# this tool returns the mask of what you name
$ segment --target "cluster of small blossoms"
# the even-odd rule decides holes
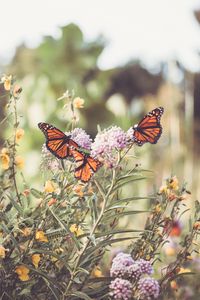
[[[144,293],[146,297],[145,299],[156,299],[159,294],[159,285],[157,281],[150,277],[140,278],[144,275],[150,275],[153,273],[153,269],[151,263],[143,259],[135,260],[128,254],[121,252],[113,259],[112,264],[110,271],[110,275],[115,278],[110,285],[110,295],[115,299],[120,300],[127,299],[131,299],[132,295],[132,290],[133,288],[132,283],[136,283],[138,281],[138,292],[140,299],[144,299]],[[124,294],[121,292],[123,289],[123,284],[126,291]],[[126,284],[128,280],[129,284]]]
[[[55,158],[51,152],[50,153],[48,149],[47,149],[45,144],[43,144],[42,149],[42,156],[41,169],[47,170],[51,170],[55,171],[60,169],[59,161]]]
[[[115,166],[116,159],[115,154],[114,156],[116,150],[120,150],[124,149],[127,145],[128,142],[126,133],[119,127],[115,126],[114,126],[109,129],[98,133],[96,136],[91,148],[92,148],[92,153],[91,151],[92,156],[104,161],[106,163],[111,167]]]
[[[71,132],[68,134],[71,135],[71,139],[75,141],[78,145],[85,149],[90,150],[91,148],[92,140],[88,134],[81,128],[76,128]]]

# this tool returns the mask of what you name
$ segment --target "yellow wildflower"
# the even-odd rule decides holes
[[[192,271],[188,268],[180,268],[178,274],[190,273]]]
[[[79,226],[76,224],[72,224],[70,227],[70,231],[76,235],[77,236],[79,236],[83,234],[84,233],[80,226]]]
[[[2,167],[5,171],[6,170],[9,168],[10,159],[8,153],[8,149],[6,148],[4,148],[1,150],[0,157],[2,165]]]
[[[28,237],[31,233],[32,230],[30,229],[32,228],[26,227],[21,230],[23,235],[26,237]]]
[[[99,266],[95,266],[92,272],[92,276],[97,277],[98,278],[103,276],[102,272]]]
[[[169,248],[168,246],[165,250],[166,255],[169,256],[174,256],[176,253],[176,251],[174,247],[169,246]]]
[[[18,275],[18,276],[21,281],[26,281],[30,279],[28,278],[30,278],[28,274],[29,274],[30,270],[25,266],[23,265],[19,265],[15,270],[15,271]]]
[[[12,80],[12,75],[5,75],[1,78],[1,82],[4,84],[4,88],[6,91],[10,91]]]
[[[155,211],[156,213],[160,213],[162,209],[160,204],[157,204],[155,207]]]
[[[163,194],[161,193],[167,194],[168,193],[168,189],[166,185],[162,185],[164,186],[161,186],[159,190],[159,194]]]
[[[0,247],[0,258],[5,258],[6,250],[1,244]]]
[[[32,257],[32,262],[36,269],[37,268],[38,268],[39,263],[41,259],[40,254],[33,254]]]
[[[47,180],[45,184],[44,191],[47,193],[52,193],[56,190],[55,189],[54,185],[52,181],[48,180],[48,182]]]
[[[24,130],[22,128],[18,128],[16,131],[16,142],[18,143],[20,139],[24,136]]]
[[[172,280],[170,283],[171,288],[175,290],[179,289],[178,288],[178,286],[175,280]]]
[[[179,188],[179,184],[178,180],[176,176],[175,176],[171,178],[168,184],[168,187],[173,190],[178,190]]]
[[[81,197],[83,197],[84,193],[83,192],[84,186],[79,184],[77,185],[73,188],[73,189],[75,193],[76,194]]]
[[[84,101],[85,103],[84,99],[80,98],[81,97],[77,97],[73,100],[73,104],[75,108],[79,109],[84,107]]]
[[[40,242],[48,242],[48,239],[45,234],[42,230],[37,230],[35,235],[35,239]]]
[[[24,166],[24,159],[20,156],[16,156],[15,158],[15,162],[16,166],[20,168],[21,170]]]

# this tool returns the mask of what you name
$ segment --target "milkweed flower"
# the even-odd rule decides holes
[[[138,265],[139,263],[140,269],[143,275],[144,274],[151,275],[153,273],[153,269],[151,263],[149,261],[142,259],[138,259],[140,260],[137,260]]]
[[[44,170],[53,170],[55,171],[60,169],[59,161],[56,158],[46,147],[46,144],[43,144],[42,149],[42,158],[41,169]]]
[[[116,150],[120,150],[124,149],[127,145],[127,138],[126,134],[120,127],[114,126],[109,129],[98,133],[95,138],[94,143],[93,141],[91,155],[94,157],[96,157],[101,160],[105,160],[111,167],[115,164],[116,158]]]
[[[110,291],[111,289],[110,293],[109,293],[112,298],[118,300],[127,300],[132,298],[132,284],[127,280],[119,278],[114,279],[116,280],[111,281],[111,284],[109,285]]]
[[[158,298],[160,290],[160,287],[158,281],[150,277],[145,277],[147,278],[141,278],[138,283],[138,290],[140,298],[140,299],[149,300]]]
[[[114,258],[112,262],[112,265],[110,271],[110,275],[113,277],[125,277],[123,276],[127,275],[128,269],[128,267],[134,264],[134,260],[132,258],[130,254],[125,254],[127,253],[119,252]]]
[[[78,145],[85,149],[90,150],[91,148],[92,140],[90,136],[81,128],[76,128],[69,134],[71,135],[71,139],[75,141]]]
[[[30,279],[28,278],[30,278],[28,274],[29,274],[30,270],[25,266],[23,265],[19,265],[15,270],[15,271],[18,275],[18,276],[21,281],[26,281]]]

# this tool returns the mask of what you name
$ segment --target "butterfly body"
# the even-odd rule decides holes
[[[143,144],[148,142],[152,144],[156,144],[162,133],[162,127],[160,123],[160,119],[164,111],[163,107],[158,107],[150,112],[137,124],[133,126],[134,133],[133,134],[133,140],[138,146],[142,146]]]

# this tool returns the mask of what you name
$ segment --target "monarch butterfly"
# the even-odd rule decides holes
[[[142,146],[143,144],[148,142],[152,144],[156,144],[162,133],[162,127],[160,123],[160,120],[162,115],[164,111],[164,108],[160,107],[158,107],[153,110],[146,115],[139,123],[133,126],[134,133],[133,134],[133,139],[135,143],[139,146]]]
[[[46,138],[46,146],[49,151],[58,158],[62,159],[73,156],[73,149],[77,148],[79,147],[77,143],[72,140],[70,135],[68,136],[66,135],[61,131],[55,127],[49,124],[40,122],[38,126],[44,134]]]
[[[88,154],[83,153],[83,152],[78,150],[74,150],[73,152],[73,156],[76,163],[75,173],[74,175],[76,179],[80,180],[85,183],[89,181],[94,173],[102,166],[102,164],[99,160],[95,159]]]

